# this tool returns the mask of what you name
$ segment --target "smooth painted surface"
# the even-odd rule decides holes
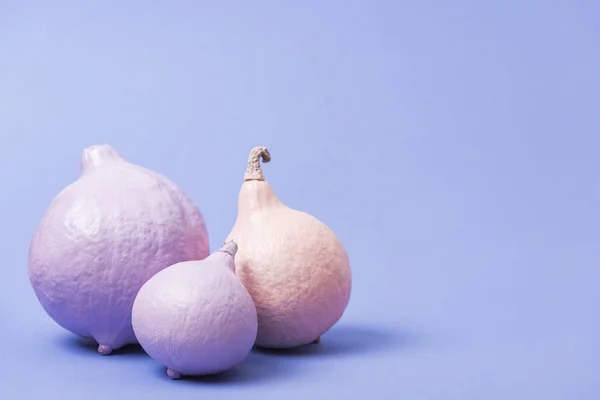
[[[52,393],[63,399],[197,399],[348,398],[433,400],[597,399],[600,383],[597,377],[599,355],[600,165],[599,5],[591,1],[437,1],[169,2],[165,1],[41,2],[8,0],[0,3],[0,180],[3,184],[0,205],[2,268],[0,279],[0,399],[47,399]],[[267,145],[274,158],[263,170],[280,199],[290,206],[308,211],[331,226],[347,248],[353,270],[353,292],[346,315],[320,344],[292,354],[254,352],[239,368],[220,378],[200,381],[171,381],[161,367],[138,350],[102,357],[54,324],[39,306],[27,279],[27,252],[32,233],[53,196],[77,177],[82,148],[107,141],[128,160],[162,173],[182,187],[203,211],[215,251],[234,224],[239,189],[251,147]]]

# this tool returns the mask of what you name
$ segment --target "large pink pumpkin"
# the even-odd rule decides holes
[[[99,344],[98,352],[105,355],[122,346],[137,342],[131,323],[132,306],[138,291],[147,280],[167,266],[183,261],[204,259],[209,253],[208,233],[201,212],[176,185],[163,176],[124,160],[109,145],[99,145],[84,149],[81,175],[79,179],[64,189],[52,202],[36,230],[31,243],[29,258],[29,277],[36,295],[48,315],[64,328],[78,335],[96,340]]]

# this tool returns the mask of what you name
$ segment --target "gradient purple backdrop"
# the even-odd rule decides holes
[[[591,1],[321,1],[104,2],[7,0],[0,2],[0,170],[3,194],[0,200],[2,267],[0,278],[0,399],[153,399],[246,398],[416,400],[597,399],[599,395],[600,212],[600,133],[600,5]],[[337,232],[351,256],[355,285],[347,314],[320,344],[288,355],[255,352],[238,368],[219,378],[171,382],[161,367],[136,349],[108,357],[99,356],[52,322],[37,303],[27,277],[27,252],[33,231],[52,198],[77,177],[82,148],[107,141],[129,160],[169,176],[191,196],[205,214],[214,251],[235,221],[237,196],[251,147],[267,145],[274,160],[263,169],[282,202],[318,216]]]

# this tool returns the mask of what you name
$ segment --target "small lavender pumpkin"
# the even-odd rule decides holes
[[[166,366],[168,376],[175,380],[184,375],[199,375],[214,374],[231,368],[242,361],[252,349],[257,333],[257,318],[256,309],[250,295],[235,275],[235,264],[234,259],[238,246],[233,242],[228,242],[218,251],[201,261],[189,261],[176,264],[158,273],[143,286],[135,299],[132,316],[134,331],[142,347],[153,359]]]

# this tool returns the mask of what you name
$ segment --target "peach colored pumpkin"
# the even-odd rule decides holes
[[[251,295],[255,303],[259,321],[256,345],[267,348],[288,348],[320,341],[320,337],[332,327],[342,316],[349,302],[351,289],[351,271],[346,251],[332,230],[322,222],[307,213],[289,208],[278,199],[271,187],[265,180],[259,161],[270,162],[270,152],[264,147],[255,147],[250,154],[248,165],[239,195],[237,220],[226,241],[234,240],[239,247],[236,259],[236,273]]]

